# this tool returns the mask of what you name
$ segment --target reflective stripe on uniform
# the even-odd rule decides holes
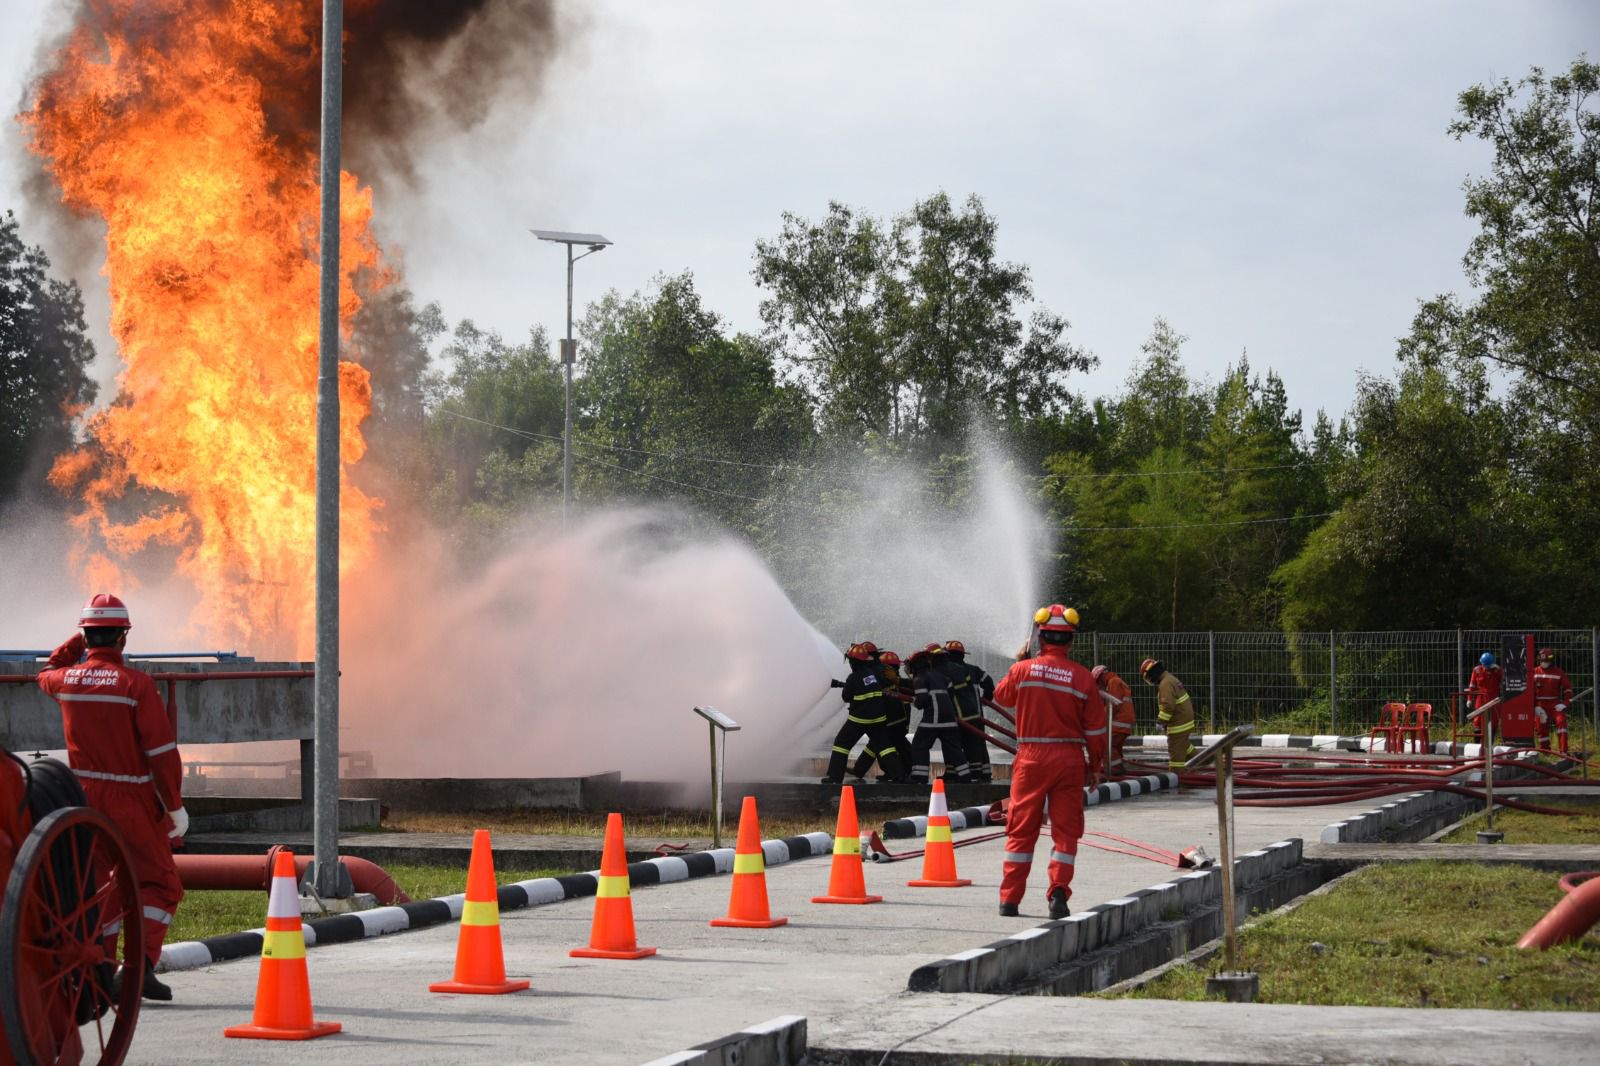
[[[1121,732],[1131,732],[1133,729],[1133,723],[1118,722],[1114,722],[1111,728],[1116,731]]]
[[[1004,852],[1003,857],[1003,862],[1018,865],[1029,865],[1033,862],[1033,857],[1031,853]]]
[[[120,933],[123,927],[123,922],[119,919],[102,927],[101,934],[104,938],[116,935]]]
[[[597,888],[596,895],[597,899],[616,898],[621,898],[629,896],[629,878],[625,875],[598,875],[597,880]]]
[[[144,754],[148,757],[154,757],[176,748],[177,746],[175,742],[171,742],[153,749],[146,750]]]
[[[80,769],[74,769],[73,773],[80,778],[134,784],[150,783],[153,779],[149,774],[138,776],[107,773]]]
[[[1058,744],[1086,744],[1085,740],[1081,738],[1043,737],[1017,737],[1019,743]]]
[[[732,873],[737,874],[764,874],[764,855],[759,852],[747,854],[736,854]]]
[[[1103,727],[1099,729],[1087,730],[1085,732],[1085,736],[1101,736],[1107,734],[1107,729]]]
[[[877,725],[885,723],[888,720],[886,714],[873,718],[861,718],[852,714],[847,716],[848,720],[853,723],[861,725]]]
[[[1081,699],[1085,699],[1086,695],[1082,691],[1068,686],[1055,684],[1050,682],[1029,680],[1017,683],[1018,689],[1033,688],[1042,688],[1053,691],[1074,695]]]
[[[859,855],[861,851],[860,837],[848,836],[837,836],[834,841],[833,850],[834,855],[845,854]]]
[[[1192,721],[1182,725],[1173,725],[1168,727],[1167,732],[1170,734],[1182,733],[1194,730],[1196,723]]]
[[[1068,853],[1052,850],[1050,856],[1052,862],[1068,865],[1075,865],[1075,854]]]
[[[850,749],[848,748],[837,745],[833,745],[831,750],[835,753],[846,755],[850,754]]]
[[[137,706],[137,700],[130,697],[111,695],[97,695],[70,693],[62,692],[55,697],[60,701],[113,703],[128,706]]]
[[[148,920],[159,922],[164,925],[170,925],[173,918],[173,914],[157,907],[149,906],[144,906],[142,910],[143,917]]]
[[[267,930],[263,934],[262,958],[267,959],[286,960],[303,959],[306,952],[302,930],[284,931]]]
[[[1175,706],[1183,703],[1189,701],[1189,695],[1186,691],[1182,696],[1175,700]]]
[[[497,901],[480,901],[468,900],[464,902],[460,921],[463,926],[495,926],[499,924],[498,908]]]

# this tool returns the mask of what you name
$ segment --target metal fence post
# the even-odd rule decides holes
[[[1208,631],[1208,690],[1210,705],[1210,732],[1214,734],[1217,730],[1217,701],[1215,631]]]
[[[1600,740],[1600,628],[1591,627],[1591,686],[1598,691],[1592,691],[1590,695],[1591,717],[1591,733],[1586,745],[1584,770],[1587,777],[1588,762],[1594,759],[1593,749]]]
[[[1100,654],[1099,639],[1099,633],[1096,631],[1091,634],[1092,642],[1092,655],[1093,661],[1091,665],[1100,665],[1103,661]]]
[[[1336,631],[1329,631],[1329,691],[1330,713],[1330,735],[1338,736],[1337,724],[1337,672]]]
[[[1460,691],[1466,689],[1467,675],[1465,665],[1465,645],[1464,630],[1458,626],[1456,631],[1457,639],[1457,669],[1456,690]]]

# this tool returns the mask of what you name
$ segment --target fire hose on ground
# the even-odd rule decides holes
[[[175,854],[174,859],[183,887],[187,890],[253,890],[266,891],[269,887],[274,861],[282,846],[274,846],[263,855],[205,855]],[[381,904],[388,905],[411,902],[410,898],[383,868],[367,860],[342,855],[340,859],[349,872],[355,892],[373,894]],[[313,859],[309,856],[295,856],[297,876],[303,878]]]

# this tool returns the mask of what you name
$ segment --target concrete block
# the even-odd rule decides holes
[[[1109,944],[1123,937],[1123,921],[1125,909],[1123,900],[1112,900],[1095,908],[1100,918],[1101,928],[1101,944]]]
[[[1082,936],[1080,926],[1072,923],[1070,919],[1051,922],[1048,926],[1051,930],[1049,951],[1054,960],[1052,964],[1067,961],[1077,957],[1082,951]]]
[[[1082,955],[1099,948],[1104,941],[1104,925],[1100,912],[1092,910],[1063,919],[1064,922],[1075,927],[1078,934],[1078,954]]]
[[[982,947],[957,953],[946,958],[939,974],[939,991],[953,993],[974,991],[973,977],[976,971],[971,964],[974,960],[992,952],[992,948]]]

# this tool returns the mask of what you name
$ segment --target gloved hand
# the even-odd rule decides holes
[[[1555,711],[1559,713],[1564,712],[1567,708],[1567,704],[1563,703],[1559,703],[1555,705]]]
[[[1032,657],[1032,641],[1030,640],[1022,645],[1015,654],[1014,659],[1019,662],[1026,660]]]
[[[1536,707],[1536,716],[1539,723],[1544,725],[1548,720],[1548,716],[1546,711],[1540,707]]]
[[[168,812],[174,824],[174,828],[169,833],[169,838],[183,838],[189,829],[190,819],[185,808],[181,806],[176,809]]]
[[[845,686],[845,682],[838,679],[830,679],[830,688],[841,689]]]

